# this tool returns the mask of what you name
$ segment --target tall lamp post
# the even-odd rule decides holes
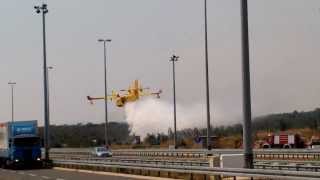
[[[14,121],[14,84],[15,86],[16,82],[10,82],[12,81],[8,82],[8,83],[11,87],[11,120],[13,124]]]
[[[47,71],[46,52],[46,38],[45,19],[45,15],[48,13],[47,4],[43,4],[40,6],[35,6],[36,12],[38,14],[42,13],[43,39],[43,70],[44,80],[43,78],[44,86],[44,122],[45,120],[44,136],[45,156],[45,161],[49,162],[49,147],[50,149],[49,140],[49,105],[48,94]]]
[[[173,73],[173,94],[174,110],[174,114],[173,112],[174,118],[174,148],[177,149],[177,139],[176,124],[176,97],[175,82],[175,62],[178,61],[179,56],[173,55],[170,59],[171,63],[172,61]]]
[[[207,31],[207,0],[204,0],[204,9],[205,27],[205,65],[206,83],[206,98],[207,122],[207,149],[210,150],[211,150],[211,141],[210,137],[211,133],[210,118],[210,102],[209,85],[209,77],[208,60],[208,48]]]
[[[48,87],[47,89],[48,103],[47,107],[48,105],[48,111],[49,109],[48,114],[49,120],[50,118],[50,103],[49,105],[50,97],[50,92],[49,94],[50,90],[50,84],[49,71],[53,69],[53,66],[48,66],[47,69],[47,87]]]
[[[105,145],[108,146],[109,146],[108,139],[108,112],[107,95],[107,70],[106,53],[106,44],[107,42],[111,42],[111,39],[98,39],[98,42],[103,42],[104,50],[104,86],[105,96],[104,100],[105,104]]]
[[[252,138],[251,117],[251,113],[250,80],[250,74],[249,51],[249,44],[248,21],[248,13],[247,0],[241,0],[241,27],[242,49],[242,62],[243,96],[243,117],[244,121],[243,123],[244,157],[244,162],[245,168],[253,168],[253,161]]]

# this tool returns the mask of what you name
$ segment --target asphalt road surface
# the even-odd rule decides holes
[[[84,171],[79,171],[59,169],[46,169],[24,170],[18,170],[0,169],[0,180],[133,180],[152,179],[163,180],[168,178],[158,178],[139,176],[120,174],[111,173],[103,172],[96,174],[98,173],[92,173]]]

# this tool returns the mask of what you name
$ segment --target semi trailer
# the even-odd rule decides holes
[[[40,138],[37,134],[37,129],[38,129],[36,120],[29,121],[16,121],[12,122],[0,123],[0,164],[4,167],[28,166],[35,165],[39,166],[42,165],[41,152]]]

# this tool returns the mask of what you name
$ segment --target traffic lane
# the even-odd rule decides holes
[[[138,179],[132,178],[120,177],[119,175],[115,174],[114,176],[112,175],[103,175],[99,174],[82,172],[71,170],[50,169],[49,169],[42,169],[38,170],[27,170],[22,172],[27,172],[36,174],[41,177],[49,177],[49,179],[62,180],[87,180],[91,179],[98,180],[115,180],[113,179],[122,180],[136,180]]]
[[[40,177],[28,175],[23,172],[18,172],[14,170],[0,169],[0,179],[3,180],[45,180]]]
[[[99,180],[123,180],[156,179],[161,179],[163,178],[143,177],[135,176],[137,177],[132,177],[132,175],[118,174],[109,173],[101,174],[82,172],[75,171],[71,170],[51,169],[45,169],[23,170],[18,170],[0,169],[0,180],[86,180],[90,179]]]

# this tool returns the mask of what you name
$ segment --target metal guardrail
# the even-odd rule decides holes
[[[208,161],[204,161],[198,160],[199,161],[192,160],[194,161],[188,160],[170,160],[150,159],[143,159],[131,158],[127,159],[116,157],[101,158],[93,157],[89,157],[69,156],[58,156],[56,157],[51,157],[55,160],[67,160],[84,161],[101,163],[114,162],[130,163],[135,164],[155,164],[170,165],[189,166],[194,166],[207,167],[209,166],[209,162]]]
[[[207,151],[209,150],[203,149],[120,149],[116,150],[113,150],[114,153],[144,153],[193,153],[191,154],[197,153],[202,154],[211,153],[220,154],[218,153],[229,154],[235,154],[243,152],[243,150],[241,149],[214,149]],[[290,154],[293,153],[300,153],[298,154],[305,153],[309,154],[312,153],[320,153],[320,149],[254,149],[254,152],[259,153],[271,153],[269,154],[276,153],[280,153],[278,152]],[[86,153],[90,152],[93,148],[52,148],[49,152],[57,153],[61,152],[66,153],[71,152]]]
[[[155,156],[121,156],[103,157],[98,157],[94,155],[90,154],[82,155],[84,154],[51,154],[51,158],[54,159],[91,159],[95,158],[110,159],[136,159],[155,160],[167,160],[186,161],[195,161],[206,162],[208,161],[208,157],[204,157],[196,158],[198,157],[182,158],[171,157]]]
[[[209,154],[214,154],[219,155],[224,154],[241,153],[242,149],[216,149],[209,151],[202,149],[180,149],[176,150],[162,149],[157,149],[135,150],[131,149],[127,150],[113,150],[114,157],[110,158],[94,158],[90,153],[90,148],[85,149],[54,149],[52,152],[55,159],[63,159],[98,161],[123,163],[140,164],[150,164],[171,165],[188,166],[209,167],[207,156]],[[260,149],[254,151],[255,155],[255,167],[262,169],[272,169],[294,171],[320,171],[320,150],[300,149]]]
[[[280,170],[297,171],[306,171],[319,172],[320,168],[320,166],[304,165],[297,165],[299,164],[293,165],[282,165],[266,164],[259,164],[255,163],[254,166],[257,169],[273,169]]]
[[[280,152],[257,152],[255,155],[256,158],[259,159],[280,159],[284,160],[291,159],[310,160],[320,160],[320,153],[316,152]]]
[[[312,160],[311,161],[303,160],[305,161],[297,160],[282,160],[276,159],[278,160],[262,159],[255,159],[254,162],[257,163],[271,164],[272,163],[284,164],[288,164],[305,165],[310,165],[319,166],[320,168],[320,161],[316,161]]]
[[[214,149],[209,151],[204,149],[179,149],[175,150],[165,149],[144,149],[140,150],[130,149],[125,149],[123,150],[113,150],[113,156],[134,156],[157,157],[164,157],[187,158],[204,158],[208,155],[212,155],[213,154],[217,155],[224,154],[236,154],[243,153],[243,149]],[[276,159],[287,160],[291,159],[306,160],[313,160],[320,161],[320,150],[308,149],[255,149],[254,151],[255,159]],[[61,148],[59,149],[51,149],[51,154],[71,154],[86,155],[90,155],[91,148]]]
[[[167,160],[143,158],[132,158],[126,159],[117,157],[99,158],[94,157],[72,156],[61,156],[53,157],[54,160],[67,160],[84,161],[102,163],[100,164],[111,162],[119,163],[142,164],[152,164],[169,165],[186,166],[209,167],[209,163],[208,159],[206,160],[189,160],[183,159],[185,160],[179,160],[175,159]],[[315,162],[313,161],[302,162],[300,161],[287,161],[279,160],[281,161],[273,160],[255,160],[254,164],[255,168],[264,169],[275,169],[279,170],[298,171],[311,171],[316,172],[320,171],[320,165],[314,165],[310,164]]]
[[[162,171],[170,172],[183,173],[191,176],[188,177],[193,177],[193,175],[198,174],[202,174],[210,176],[219,175],[230,176],[251,177],[255,177],[273,179],[271,178],[278,179],[296,179],[313,180],[320,179],[320,172],[301,172],[281,170],[254,169],[230,168],[212,168],[204,167],[186,166],[166,165],[156,164],[158,165],[150,164],[139,164],[116,162],[103,162],[87,161],[65,160],[54,160],[53,163],[57,166],[71,166],[74,168],[87,168],[92,169],[97,168],[97,170],[105,170],[103,168],[135,169],[151,171],[155,171],[164,172]]]

